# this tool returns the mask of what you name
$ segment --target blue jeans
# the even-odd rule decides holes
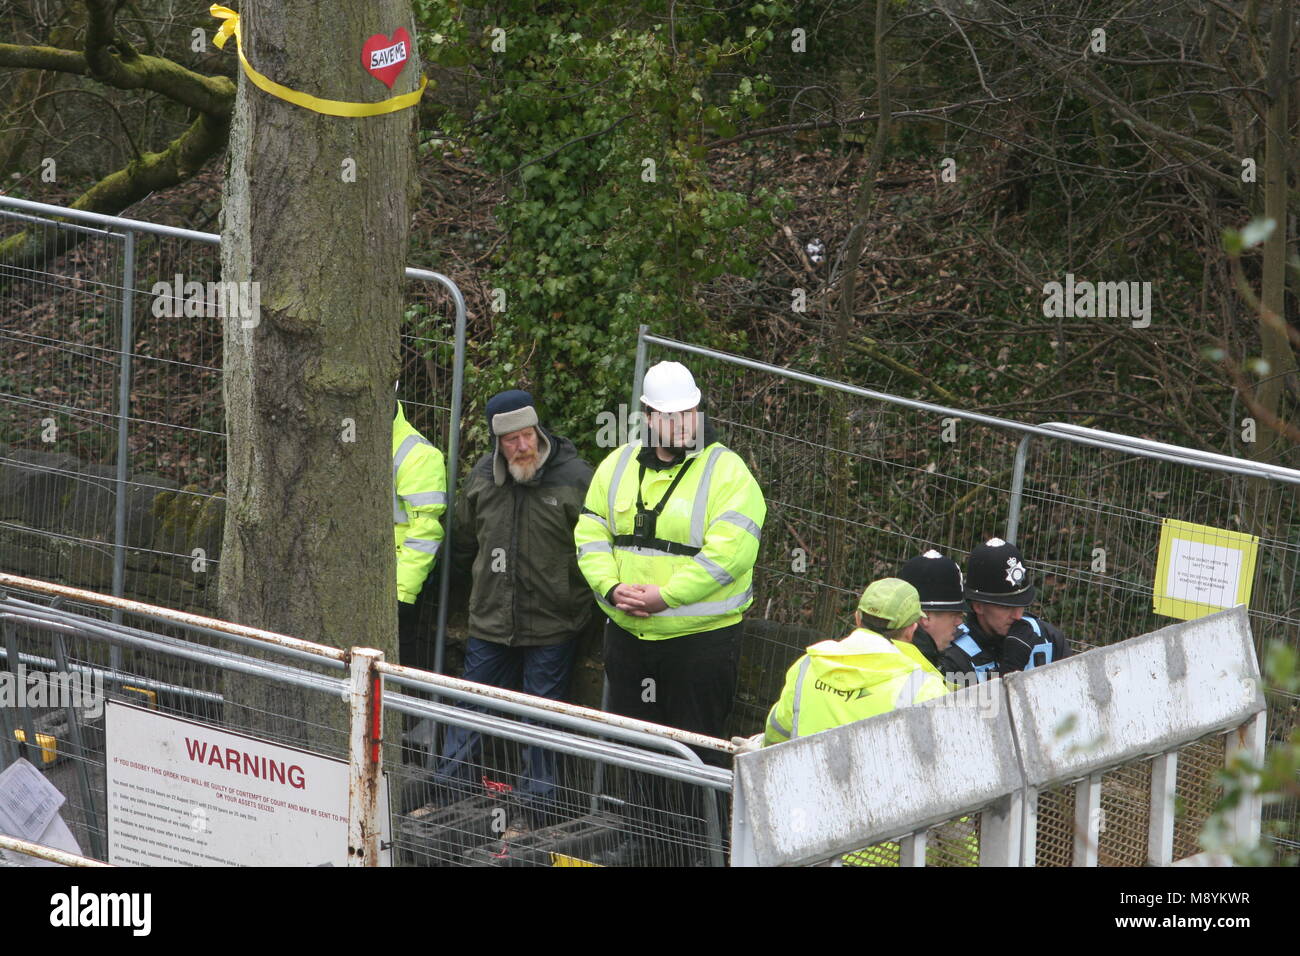
[[[471,638],[467,642],[462,678],[469,681],[522,691],[526,694],[560,700],[566,691],[575,657],[576,639],[571,639],[555,646],[513,647]],[[558,767],[557,754],[539,747],[524,745],[521,754],[522,763],[515,794],[524,809],[538,813],[556,809]],[[466,790],[466,784],[477,784],[483,772],[481,735],[477,731],[448,725],[435,778],[457,790]],[[481,711],[486,708],[462,703],[461,707]]]

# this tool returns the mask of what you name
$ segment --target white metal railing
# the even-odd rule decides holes
[[[0,849],[64,866],[81,867],[112,867],[110,864],[55,848],[42,845],[0,833]]]
[[[18,624],[60,636],[79,636],[235,671],[346,700],[348,711],[348,865],[378,865],[381,858],[380,789],[383,785],[383,716],[387,710],[459,725],[524,744],[541,745],[552,750],[725,793],[731,789],[731,771],[703,763],[691,747],[730,753],[736,749],[732,743],[655,724],[387,663],[380,651],[364,648],[339,649],[256,628],[0,572],[0,627],[4,661],[22,662],[24,656],[13,639]],[[61,608],[47,607],[4,594],[6,588],[145,617],[287,656],[308,659],[342,675],[323,674],[89,618]],[[703,801],[713,865],[725,865],[716,800]],[[467,701],[502,714],[480,713],[384,689],[387,682],[438,697]],[[27,711],[23,740],[38,739]],[[58,670],[66,670],[66,655],[59,653]],[[0,768],[4,765],[4,749],[0,746]]]

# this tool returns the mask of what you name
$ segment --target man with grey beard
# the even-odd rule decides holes
[[[451,551],[459,579],[473,569],[463,679],[554,699],[564,698],[575,658],[576,638],[589,626],[594,609],[593,596],[577,565],[572,536],[593,472],[569,440],[543,429],[531,394],[512,389],[491,397],[485,412],[494,447],[475,464],[459,497]],[[556,755],[537,747],[524,747],[515,792],[524,814],[512,822],[506,837],[550,821],[559,813]],[[452,798],[472,795],[485,774],[479,734],[464,728],[449,727],[435,778]]]

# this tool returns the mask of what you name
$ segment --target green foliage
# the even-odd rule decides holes
[[[1292,725],[1286,738],[1277,738],[1267,750],[1262,764],[1256,764],[1244,754],[1239,755],[1220,774],[1223,796],[1205,825],[1200,840],[1202,848],[1208,852],[1229,854],[1238,865],[1294,865],[1299,861],[1294,854],[1275,859],[1266,841],[1254,846],[1243,846],[1231,841],[1229,815],[1245,797],[1257,794],[1261,797],[1264,809],[1264,835],[1278,838],[1280,846],[1293,846],[1298,836],[1293,813],[1278,820],[1269,820],[1269,808],[1300,798],[1300,728],[1295,727],[1295,700],[1300,691],[1300,658],[1295,649],[1275,641],[1265,648],[1264,670],[1271,717]]]
[[[693,341],[718,342],[726,330],[709,328],[696,290],[722,274],[751,275],[746,251],[757,248],[778,200],[763,191],[751,196],[715,188],[709,180],[705,141],[734,130],[739,120],[760,115],[770,89],[765,77],[748,75],[720,88],[713,75],[738,67],[773,38],[772,21],[783,13],[783,3],[754,4],[746,12],[674,18],[670,37],[666,6],[643,5],[640,20],[627,21],[625,6],[589,0],[558,7],[523,2],[442,4],[416,0],[424,56],[441,65],[471,65],[484,79],[482,98],[462,142],[473,151],[480,168],[504,178],[508,194],[496,213],[507,234],[486,284],[504,291],[505,309],[491,314],[491,336],[470,350],[478,374],[471,402],[481,402],[496,389],[531,387],[552,424],[590,452],[599,411],[626,398],[637,326],[645,323],[661,334],[684,334]]]

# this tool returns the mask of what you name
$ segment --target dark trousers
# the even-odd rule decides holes
[[[510,689],[536,696],[560,700],[566,692],[575,656],[576,640],[572,639],[556,645],[524,647],[511,646],[470,638],[466,645],[463,679]],[[541,814],[555,811],[558,797],[558,762],[556,753],[534,746],[522,746],[521,769],[515,793],[522,808]],[[443,782],[464,785],[478,783],[483,771],[481,734],[466,728],[448,725],[436,776]],[[474,710],[484,710],[472,705],[460,704]]]
[[[609,712],[721,738],[736,694],[742,624],[737,624],[714,630],[657,641],[642,640],[608,620],[605,631],[605,669],[609,684]],[[715,751],[697,750],[704,762],[725,767],[729,758]]]
[[[425,613],[425,602],[418,599],[411,603],[398,602],[399,632],[399,664],[432,671],[434,638],[432,621]],[[431,603],[428,607],[436,609]]]
[[[609,691],[608,711],[718,738],[722,736],[736,694],[742,624],[659,641],[643,641],[609,621],[605,633],[605,665]],[[699,862],[706,848],[705,800],[717,800],[713,791],[634,771],[628,783],[626,817],[631,832],[651,842],[642,864],[680,866]],[[729,755],[692,747],[705,763],[729,766]],[[719,807],[720,819],[725,821],[725,807]]]

